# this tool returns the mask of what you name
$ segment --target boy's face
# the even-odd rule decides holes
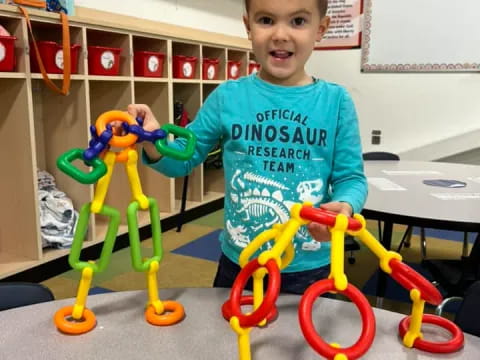
[[[261,65],[259,76],[263,79],[275,84],[288,86],[309,84],[311,80],[305,72],[304,67],[313,50],[316,41],[320,41],[327,29],[330,21],[328,17],[321,17],[316,0],[251,0],[248,14],[244,18],[245,25],[257,60]]]

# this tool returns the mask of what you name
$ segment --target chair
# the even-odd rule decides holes
[[[436,314],[441,316],[446,305],[455,301],[462,301],[460,307],[455,316],[455,322],[463,331],[480,337],[480,234],[479,232],[468,257],[462,256],[458,259],[430,259],[422,261],[422,266],[430,271],[434,279],[434,284],[442,288],[446,293],[445,299],[435,310]]]
[[[447,303],[455,301],[462,301],[454,317],[454,321],[463,331],[476,336],[480,336],[480,280],[470,285],[465,292],[464,297],[451,297],[446,299],[436,308],[435,313],[441,317],[443,313],[443,309]]]
[[[389,152],[365,152],[367,153],[363,153],[363,160],[374,161],[376,160],[381,161],[396,161],[400,160],[400,157],[396,154]]]
[[[457,313],[456,314],[454,322],[465,332],[480,337],[480,281],[476,281],[469,287],[465,293],[462,303]]]
[[[346,234],[344,242],[344,250],[350,252],[350,254],[348,257],[348,263],[353,265],[354,263],[355,265],[356,260],[354,256],[354,251],[356,251],[360,250],[360,246],[356,240],[351,236]]]
[[[466,290],[476,281],[480,280],[480,233],[478,233],[470,253],[467,257],[462,256],[457,259],[427,259],[422,261],[422,266],[429,270],[435,281],[446,293],[446,298],[457,297],[464,297]]]
[[[378,160],[400,160],[399,156],[393,153],[385,152],[368,152],[363,154],[363,160],[369,160],[367,161]],[[350,264],[354,264],[356,260],[355,259],[353,252],[361,249],[357,241],[351,236],[347,235],[345,238],[345,242],[344,247],[345,251],[349,251],[351,253],[348,257],[348,261]],[[382,222],[378,221],[378,231],[379,235],[378,236],[381,242],[382,230],[381,223]]]
[[[5,282],[0,284],[0,311],[44,302],[53,301],[54,297],[51,291],[45,286],[41,284],[24,282]]]
[[[368,152],[363,154],[363,161],[399,161],[400,159],[399,155],[389,152]],[[403,246],[410,247],[410,243],[413,230],[413,226],[408,226],[405,232],[397,249],[397,252],[400,252]],[[422,258],[426,258],[426,239],[425,232],[424,228],[421,228],[420,231]],[[382,226],[381,221],[378,221],[378,238],[382,243]]]
[[[368,152],[363,154],[363,160],[366,161],[399,161],[400,157],[396,154],[388,152]],[[378,238],[382,243],[382,225],[380,220],[378,220]]]

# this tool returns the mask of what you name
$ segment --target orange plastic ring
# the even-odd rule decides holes
[[[155,313],[155,308],[149,305],[145,312],[145,317],[147,322],[153,325],[165,326],[172,325],[177,323],[183,319],[185,314],[183,306],[179,303],[175,301],[164,301],[163,303],[165,311],[168,311],[168,313],[160,314],[160,315]]]
[[[115,160],[116,163],[126,163],[128,160],[128,155],[129,151],[134,150],[135,150],[135,147],[134,146],[130,146],[126,148],[117,153],[115,152],[116,157]],[[106,153],[106,150],[100,154],[100,157],[103,159]]]
[[[116,154],[116,160],[114,161],[121,163],[126,163],[128,160],[128,155],[129,151],[134,150],[136,149],[132,146],[130,146],[117,153]]]
[[[83,317],[84,321],[76,322],[68,321],[65,317],[72,315],[74,306],[67,306],[60,309],[55,313],[54,318],[54,322],[56,326],[61,332],[74,335],[86,333],[93,329],[96,324],[96,319],[94,314],[90,309],[85,308],[83,312]]]
[[[100,136],[106,129],[106,125],[112,122],[116,121],[120,121],[125,122],[130,125],[138,125],[136,121],[127,113],[122,111],[117,110],[114,110],[103,113],[97,119],[95,124],[98,136]],[[113,135],[109,143],[112,146],[123,148],[134,145],[138,139],[137,135],[131,133],[123,136],[119,136]]]

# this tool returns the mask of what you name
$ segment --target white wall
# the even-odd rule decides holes
[[[219,33],[236,36],[245,36],[245,31],[241,19],[243,12],[243,0],[75,0],[75,5],[85,7],[94,8],[100,10],[152,20],[206,30]]]
[[[478,99],[480,92],[480,73],[420,73],[402,74],[398,73],[384,74],[360,73],[361,50],[344,50],[342,51],[315,51],[307,66],[308,71],[320,77],[346,86],[355,100],[361,124],[361,132],[365,151],[384,150],[403,154],[402,158],[411,158],[433,160],[466,151],[480,146],[480,103]],[[382,144],[370,146],[371,132],[374,128],[382,131]]]
[[[315,51],[306,68],[313,75],[345,86],[351,93],[357,106],[365,151],[390,151],[399,153],[403,158],[433,160],[446,157],[480,147],[480,73],[408,74],[377,74],[360,72],[360,50],[345,50],[341,51]],[[245,36],[241,15],[243,11],[243,0],[139,0],[133,1],[99,0],[75,0],[76,5],[190,27],[237,36]],[[371,132],[374,128],[382,131],[382,145],[370,145]]]

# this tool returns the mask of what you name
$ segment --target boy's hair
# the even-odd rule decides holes
[[[326,15],[328,6],[328,0],[317,0],[317,2],[321,18],[322,18]],[[245,0],[245,7],[247,14],[249,10],[250,1],[252,0]]]

